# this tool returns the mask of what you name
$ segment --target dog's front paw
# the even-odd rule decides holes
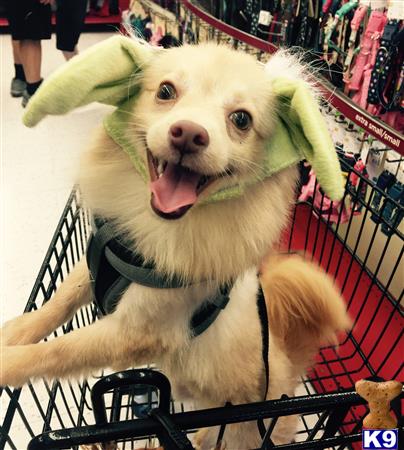
[[[30,368],[32,367],[29,355],[27,355],[27,346],[10,346],[0,348],[0,386],[20,387],[28,382],[30,378]]]
[[[37,335],[36,325],[33,320],[34,311],[17,317],[5,323],[3,327],[0,330],[0,346],[5,346],[24,345],[36,343],[41,339]]]

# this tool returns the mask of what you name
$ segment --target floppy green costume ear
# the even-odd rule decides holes
[[[280,77],[272,80],[273,88],[278,98],[278,111],[279,121],[274,134],[269,143],[266,162],[267,176],[274,174],[274,169],[279,170],[305,159],[310,163],[323,189],[333,201],[342,198],[344,191],[344,184],[337,155],[326,124],[310,89],[305,81],[288,79]]]
[[[28,126],[34,126],[44,117],[49,114],[59,115],[93,102],[98,102],[117,106],[116,110],[103,121],[107,132],[129,156],[137,171],[147,180],[147,171],[144,163],[131,142],[126,136],[127,124],[132,118],[130,113],[140,88],[136,75],[141,74],[142,67],[150,61],[157,50],[142,42],[121,36],[116,36],[100,43],[72,59],[49,77],[30,100],[23,121]],[[277,127],[268,144],[262,175],[245,184],[252,184],[306,158],[312,166],[323,189],[331,199],[336,200],[343,196],[343,181],[337,157],[324,120],[309,88],[303,80],[284,79],[280,77],[267,81],[272,83],[274,91],[279,100]],[[237,185],[212,194],[207,201],[217,201],[237,196],[243,192],[245,185]]]
[[[117,106],[126,100],[132,98],[138,91],[139,85],[136,81],[136,75],[147,62],[155,50],[147,44],[129,39],[119,35],[103,41],[77,56],[54,72],[49,78],[45,80],[37,94],[31,98],[23,120],[24,124],[30,127],[34,126],[47,115],[61,115],[81,106],[96,102]]]

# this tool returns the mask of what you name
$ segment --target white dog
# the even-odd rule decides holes
[[[93,324],[47,342],[38,342],[71,317],[81,307],[94,300],[87,262],[80,261],[51,300],[40,309],[8,322],[2,330],[2,364],[0,381],[2,385],[19,386],[37,377],[57,378],[85,376],[100,368],[120,369],[154,362],[167,374],[174,387],[176,398],[192,397],[200,407],[223,406],[227,401],[236,404],[293,395],[299,380],[322,343],[335,342],[336,332],[349,326],[343,302],[329,278],[316,267],[296,257],[275,257],[271,249],[278,243],[294,201],[297,170],[294,164],[279,165],[271,176],[260,177],[269,143],[278,130],[278,114],[284,100],[275,93],[275,76],[301,83],[301,67],[287,55],[273,56],[265,71],[251,56],[211,44],[155,51],[121,37],[75,59],[43,85],[27,114],[63,113],[75,106],[96,100],[94,85],[90,96],[64,108],[72,91],[54,90],[52,84],[81,65],[100,55],[104,46],[122,44],[131,56],[143,52],[152,55],[142,62],[126,95],[136,95],[136,100],[118,112],[125,135],[114,132],[108,124],[100,130],[81,162],[80,185],[86,204],[98,219],[106,220],[117,244],[142,257],[141,265],[149,267],[146,277],[157,277],[157,283],[132,282],[106,306],[107,315]],[[258,447],[261,441],[255,422],[228,426],[222,444],[228,449],[245,449]],[[260,282],[264,291],[269,323],[268,355],[261,356],[265,341],[257,306]],[[272,439],[278,443],[291,442],[295,432],[294,417],[278,421]],[[195,445],[203,450],[216,446],[217,430],[209,429],[196,434]],[[89,73],[97,81],[96,67],[88,73],[83,70],[74,72],[77,92],[89,84]],[[115,57],[118,51],[102,62],[110,66],[110,77],[118,79]],[[198,311],[204,311],[201,335],[192,328]],[[206,306],[220,300],[224,309],[210,311]],[[269,253],[260,276],[256,275],[264,257]],[[118,104],[122,99],[113,100],[104,96],[102,101]],[[96,92],[110,87],[108,79]],[[266,356],[269,360],[269,371],[264,370]],[[136,148],[136,154],[121,149]],[[274,150],[282,156],[282,147]],[[266,393],[266,376],[270,387]]]

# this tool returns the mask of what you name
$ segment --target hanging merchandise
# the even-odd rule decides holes
[[[260,5],[260,1],[258,0],[246,0],[246,5],[245,10],[249,19],[250,24],[250,28],[249,32],[254,35],[257,36],[258,32],[258,24]]]
[[[404,1],[398,0],[273,0],[269,1],[249,0],[230,1],[215,1],[217,17],[242,30],[269,43],[284,47],[300,47],[308,51],[302,55],[313,67],[363,109],[384,122],[398,132],[404,132],[403,102],[404,90]]]
[[[388,195],[385,200],[381,209],[381,220],[382,224],[381,226],[382,232],[388,235],[392,235],[392,230],[397,229],[402,219],[402,211],[399,215],[396,202],[403,204],[404,196],[404,187],[401,183],[397,182],[387,191]],[[396,212],[398,214],[393,214]]]
[[[373,212],[371,219],[377,224],[381,224],[381,231],[389,237],[395,230],[397,230],[403,218],[402,208],[399,207],[404,203],[404,171],[401,167],[404,159],[395,152],[391,152],[387,149],[383,149],[388,152],[398,156],[384,158],[384,163],[385,169],[378,178],[374,178],[377,188],[374,193],[371,204]]]
[[[351,32],[349,37],[348,44],[347,55],[344,62],[343,73],[343,80],[346,85],[349,83],[351,74],[350,73],[352,61],[354,57],[358,52],[358,48],[355,47],[359,30],[368,14],[369,6],[364,4],[359,4],[352,19],[350,24],[351,28]]]
[[[394,204],[390,201],[388,206],[385,207],[392,213],[389,213],[386,222],[382,223],[381,229],[383,233],[391,237],[394,233],[394,231],[398,229],[404,217],[404,211],[402,207],[404,204],[404,184],[397,184],[395,191],[397,193],[396,200],[398,202]]]
[[[128,34],[133,34],[144,39],[152,45],[168,48],[180,45],[179,32],[179,28],[176,16],[170,11],[175,10],[176,3],[172,1],[160,1],[161,6],[155,2],[148,0],[132,0],[129,11],[124,11],[122,15],[124,28]]]
[[[335,12],[334,16],[329,15],[328,21],[328,25],[325,30],[325,34],[323,50],[324,59],[330,63],[336,63],[339,58],[339,55],[343,53],[343,47],[345,40],[347,28],[347,20],[344,20],[347,15],[358,5],[358,0],[351,0],[345,4]]]
[[[343,200],[339,202],[331,202],[323,192],[310,166],[306,163],[300,164],[300,192],[298,202],[310,203],[313,205],[312,212],[317,218],[321,217],[328,222],[339,225],[350,221],[351,217],[361,215],[365,208],[371,210],[371,217],[374,222],[379,225],[382,232],[387,235],[395,233],[403,218],[401,209],[399,205],[404,195],[402,189],[404,178],[404,172],[401,168],[401,164],[404,160],[399,154],[384,146],[345,118],[340,112],[334,109],[326,102],[322,102],[320,108],[326,120],[329,131],[335,144],[341,165],[341,169],[346,178],[345,190],[346,194]],[[372,187],[370,194],[369,186]]]
[[[368,177],[367,169],[365,164],[359,156],[359,158],[353,167],[354,171],[350,175],[349,179],[350,185],[353,189],[353,193],[351,189],[352,201],[352,210],[354,215],[361,214],[366,197],[367,189],[367,184],[364,179]]]
[[[171,12],[174,13],[176,12],[176,4],[175,0],[154,0],[154,3]]]
[[[376,54],[380,45],[379,40],[387,21],[387,17],[383,12],[377,11],[373,11],[370,16],[368,25],[361,41],[360,49],[355,62],[352,72],[352,76],[347,85],[347,89],[353,96],[353,100],[364,109],[367,109],[367,99],[371,76],[376,60]]]
[[[350,215],[344,199],[340,201],[332,201],[323,192],[313,170],[311,170],[308,179],[307,184],[302,184],[301,188],[301,192],[298,198],[298,202],[309,202],[313,204],[313,213],[316,217],[325,216],[327,221],[335,223],[344,223],[348,221]]]
[[[395,176],[391,173],[385,170],[377,179],[373,179],[376,183],[378,190],[375,190],[371,205],[374,211],[371,217],[374,222],[378,223],[380,216],[378,213],[380,210],[381,206],[382,192],[388,192],[393,185],[396,181]]]
[[[191,44],[195,44],[197,41],[197,37],[194,31],[193,25],[194,19],[191,14],[186,14],[185,18],[182,23],[182,41],[185,43]]]
[[[400,114],[404,112],[403,96],[404,92],[404,28],[400,29],[400,25],[398,19],[393,19],[388,22],[385,28],[381,41],[381,45],[376,57],[376,62],[371,77],[368,95],[368,103],[375,106],[369,111],[375,114],[382,111],[384,121],[393,127],[399,130],[404,129]]]
[[[386,7],[389,3],[382,1],[376,2],[368,0],[361,0],[359,4],[352,1],[345,3],[336,13],[331,29],[325,37],[323,46],[324,56],[332,70],[343,68],[343,76],[342,80],[334,76],[327,77],[339,87],[344,89],[345,94],[349,95],[356,104],[400,132],[404,130],[402,114],[403,110],[404,38],[403,23],[404,1],[401,5],[402,12]],[[344,16],[344,24],[340,24],[335,34],[336,23],[340,23],[341,13],[346,11],[351,6],[354,10],[353,17]],[[327,75],[326,67],[322,74]],[[329,48],[335,50],[329,54]]]

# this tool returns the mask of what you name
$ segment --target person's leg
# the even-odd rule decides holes
[[[50,39],[51,35],[51,8],[49,4],[43,4],[36,0],[24,0],[27,5],[29,13],[25,16],[21,33],[20,42],[20,54],[27,82],[27,89],[23,92],[22,106],[26,106],[30,98],[36,91],[42,82],[41,72],[42,52],[41,39]]]
[[[10,29],[12,49],[13,53],[13,60],[15,72],[14,76],[11,81],[10,91],[11,97],[21,97],[26,88],[25,77],[20,54],[20,31],[23,26],[23,18],[26,11],[23,3],[18,6],[11,0],[6,0],[5,4],[6,10],[6,14]]]
[[[66,60],[70,59],[78,53],[77,43],[84,24],[87,6],[87,0],[58,0],[57,2],[56,25],[57,49],[61,50]]]
[[[76,46],[73,51],[62,51],[64,57],[66,61],[70,60],[72,57],[78,54],[78,50],[77,46]]]
[[[12,43],[13,57],[15,73],[14,77],[11,82],[11,86],[10,91],[12,97],[22,97],[23,93],[26,88],[26,81],[20,53],[20,41],[12,39]]]
[[[25,75],[26,79],[29,84],[37,82],[41,80],[41,65],[42,55],[41,40],[21,40],[20,43],[20,54],[24,68]]]
[[[37,90],[42,82],[41,73],[42,51],[41,40],[27,40],[29,39],[20,41],[20,54],[22,59],[27,86],[23,94],[22,107],[26,106],[30,98]]]
[[[22,94],[23,98],[22,104],[25,106],[30,98],[39,86],[42,80],[41,75],[41,61],[42,57],[41,44],[41,39],[51,39],[51,5],[42,3],[38,0],[7,0],[6,4],[7,8],[7,14],[13,40],[19,41],[19,44],[13,44],[14,55],[22,64],[27,84],[26,88]]]
[[[13,59],[15,64],[22,65],[22,63],[20,55],[20,42],[17,40],[12,39],[12,45],[13,55]]]

